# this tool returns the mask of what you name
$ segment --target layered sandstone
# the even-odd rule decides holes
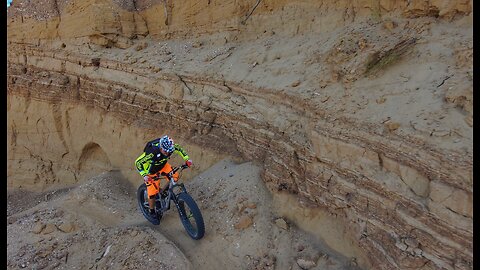
[[[118,168],[134,183],[139,183],[133,163],[145,141],[166,131],[184,144],[201,171],[226,155],[237,156],[263,164],[263,178],[272,192],[287,192],[296,195],[306,207],[319,208],[341,222],[345,232],[340,236],[356,247],[353,255],[365,269],[473,269],[473,87],[472,1],[321,1],[211,1],[178,3],[173,1],[15,1],[8,12],[8,122],[8,187],[37,188],[75,183],[97,172]]]

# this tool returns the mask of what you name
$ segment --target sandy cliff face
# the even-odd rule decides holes
[[[382,269],[472,269],[473,253],[473,132],[473,50],[471,1],[294,1],[167,1],[18,1],[8,10],[8,104],[8,186],[36,189],[78,182],[90,175],[112,168],[119,169],[135,184],[139,180],[132,164],[146,140],[166,132],[184,144],[201,171],[225,156],[235,156],[263,164],[263,178],[272,192],[287,192],[296,195],[306,207],[318,208],[341,222],[344,231],[338,235],[357,246],[355,255],[362,267]]]

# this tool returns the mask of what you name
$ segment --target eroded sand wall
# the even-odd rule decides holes
[[[212,0],[179,2],[170,0],[144,0],[128,1],[94,0],[80,1],[66,0],[21,1],[14,1],[9,9],[7,23],[9,28],[8,37],[9,41],[37,44],[46,39],[59,39],[84,38],[92,43],[124,47],[131,46],[130,37],[148,35],[158,38],[169,38],[188,37],[200,35],[219,34],[224,37],[216,37],[220,43],[231,37],[237,39],[254,39],[263,34],[274,32],[281,35],[291,36],[304,33],[323,33],[353,22],[357,19],[363,17],[378,19],[382,16],[401,16],[414,18],[425,16],[439,17],[449,19],[457,15],[468,14],[472,11],[472,0],[440,1],[435,0],[421,1],[391,0],[373,1],[369,0],[357,1],[275,1],[271,0],[257,1],[216,1]]]
[[[154,80],[141,77],[140,72],[122,71],[122,65],[118,62],[115,70],[101,66],[103,77],[85,76],[93,67],[85,67],[67,59],[54,58],[36,51],[38,63],[51,61],[48,71],[29,64],[26,70],[13,63],[9,71],[9,120],[7,124],[9,131],[9,173],[12,185],[19,185],[17,177],[22,176],[22,185],[67,180],[75,182],[84,168],[93,169],[97,166],[128,168],[146,139],[154,133],[142,133],[148,125],[161,128],[163,119],[179,123],[178,127],[167,130],[174,136],[187,140],[199,147],[191,154],[207,166],[220,154],[234,154],[237,150],[256,160],[263,160],[265,166],[264,179],[272,189],[285,189],[327,207],[332,214],[343,216],[349,225],[349,236],[359,240],[358,245],[370,252],[379,252],[394,262],[406,250],[418,255],[404,259],[404,263],[424,263],[435,260],[441,265],[443,256],[449,256],[448,250],[457,249],[466,263],[472,254],[463,247],[472,245],[468,235],[472,230],[472,194],[460,179],[470,179],[464,171],[455,169],[434,152],[423,151],[412,157],[406,153],[408,143],[399,148],[396,142],[345,124],[341,128],[324,123],[321,127],[306,126],[304,132],[310,136],[312,148],[306,149],[294,142],[296,129],[286,133],[267,126],[263,119],[248,119],[237,113],[244,105],[235,104],[235,98],[260,99],[260,95],[237,86],[226,87],[218,83],[189,78],[188,83],[202,85],[191,89],[202,89],[201,93],[189,92],[175,76]],[[288,121],[312,122],[308,117],[321,121],[316,115],[304,116],[283,101],[271,95],[262,95],[280,112],[290,116]],[[205,141],[218,141],[216,152],[207,164],[201,148]],[[207,107],[197,101],[208,91],[222,97],[211,101]],[[380,262],[387,267],[391,263],[383,257]],[[426,200],[429,210],[425,209],[419,200]],[[412,239],[411,246],[405,245],[404,239]]]
[[[385,269],[425,268],[472,269],[473,253],[473,190],[472,159],[459,152],[427,147],[420,140],[381,133],[368,124],[335,117],[304,100],[273,89],[259,88],[243,83],[222,81],[190,75],[179,75],[139,67],[115,60],[91,58],[62,51],[54,46],[36,46],[48,44],[52,38],[60,47],[61,39],[74,39],[78,44],[85,43],[123,48],[130,46],[129,36],[148,34],[157,38],[218,33],[229,39],[229,31],[246,30],[234,37],[247,40],[255,38],[259,31],[276,31],[286,35],[293,35],[314,29],[327,30],[355,20],[355,16],[376,16],[374,11],[399,13],[403,16],[438,16],[446,18],[471,11],[471,1],[431,1],[406,5],[407,1],[349,2],[316,4],[309,1],[296,5],[280,2],[263,2],[249,19],[250,27],[241,23],[253,3],[240,4],[208,2],[212,7],[206,10],[191,4],[179,5],[137,1],[137,13],[108,1],[85,2],[67,1],[63,3],[47,1],[54,9],[46,7],[42,17],[10,15],[8,26],[8,139],[8,185],[14,187],[42,188],[47,185],[75,183],[90,173],[107,168],[123,170],[131,181],[137,183],[138,177],[132,169],[132,164],[146,140],[157,135],[158,130],[166,131],[186,145],[194,160],[201,160],[200,170],[209,166],[224,155],[241,155],[264,165],[263,177],[270,190],[288,192],[307,202],[304,206],[320,206],[325,213],[342,222],[345,233],[339,236],[358,246],[343,252],[356,255],[362,267]],[[281,32],[281,25],[274,23],[279,13],[294,22]],[[338,18],[339,13],[343,16],[326,24],[323,18]],[[164,121],[178,123],[165,129]],[[301,19],[294,13],[304,11],[306,15]],[[312,21],[308,13],[320,20]]]

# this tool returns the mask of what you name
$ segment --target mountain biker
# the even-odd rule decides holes
[[[158,174],[171,172],[172,168],[168,161],[168,160],[174,152],[181,156],[187,166],[189,167],[193,164],[188,155],[179,144],[175,144],[173,140],[165,134],[163,137],[147,142],[144,148],[144,152],[136,159],[135,164],[137,170],[144,179],[147,188],[148,202],[150,211],[150,215],[155,222],[151,222],[157,226],[159,223],[158,215],[155,211],[155,197],[159,192],[161,188],[160,183],[160,179],[153,179],[152,176]],[[178,171],[173,176],[176,182],[178,179]]]

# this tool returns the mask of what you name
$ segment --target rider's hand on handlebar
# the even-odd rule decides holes
[[[191,160],[187,160],[185,163],[186,166],[191,167],[193,164]]]
[[[154,179],[150,178],[147,174],[145,177],[144,175],[144,180],[145,184],[148,184]]]

